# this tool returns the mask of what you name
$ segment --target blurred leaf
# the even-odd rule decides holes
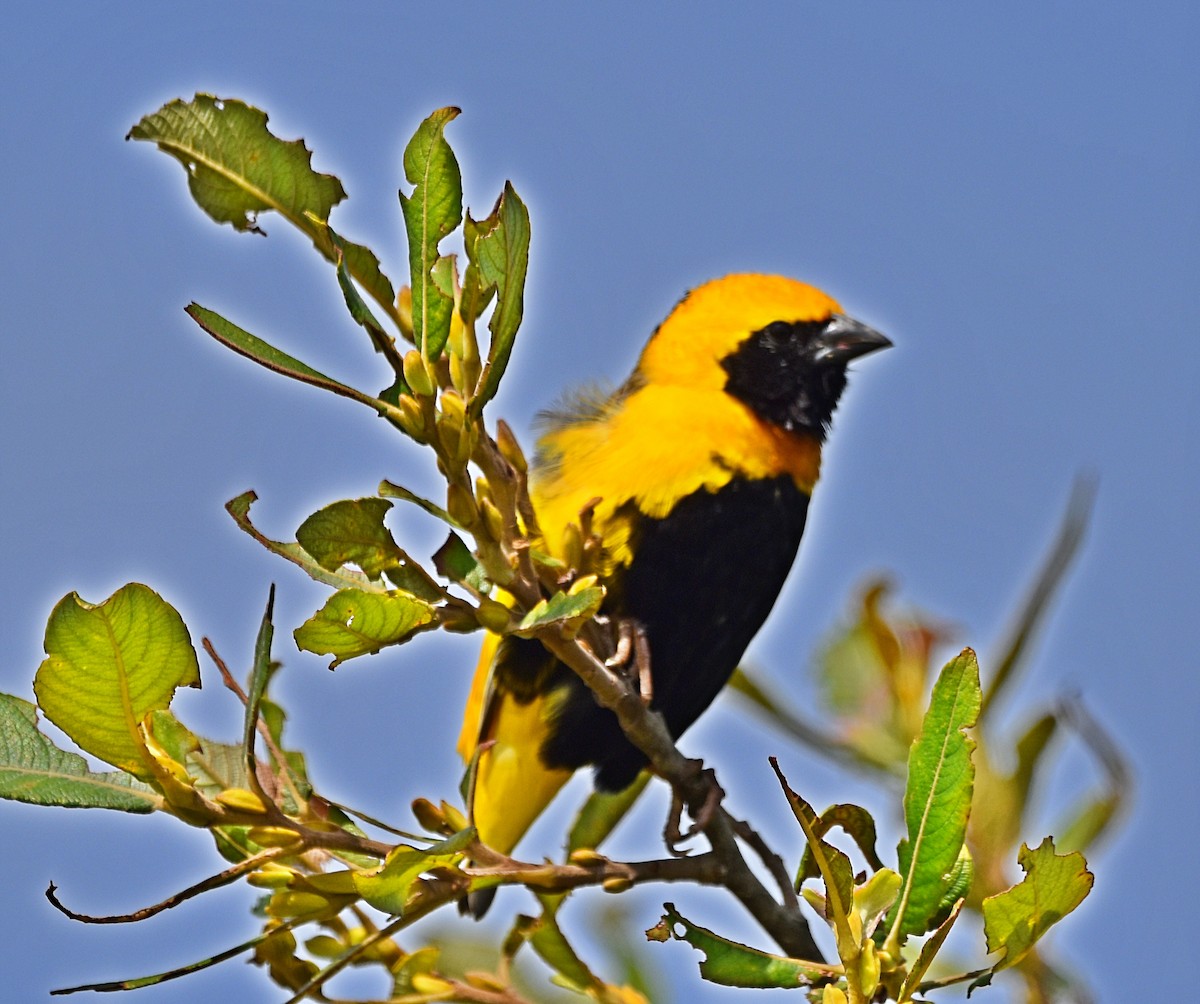
[[[898,848],[899,869],[905,880],[904,890],[893,914],[891,940],[929,930],[947,889],[948,880],[963,844],[972,797],[974,776],[972,753],[976,744],[965,732],[977,722],[981,700],[978,665],[974,652],[967,649],[946,665],[935,684],[923,727],[910,752],[908,780],[904,800],[907,835]]]
[[[1007,968],[1017,963],[1052,925],[1074,910],[1092,890],[1093,878],[1082,855],[1077,852],[1057,856],[1052,837],[1046,837],[1034,851],[1023,845],[1018,855],[1018,862],[1026,874],[1022,881],[1008,890],[984,900],[982,908],[988,951],[1006,953],[995,969]]]
[[[187,172],[189,190],[200,208],[218,223],[227,223],[240,231],[263,233],[257,224],[258,214],[274,209],[312,240],[317,250],[329,261],[336,261],[337,247],[321,226],[334,206],[347,196],[338,178],[314,171],[311,166],[311,154],[301,140],[284,142],[268,131],[266,113],[235,99],[221,99],[199,92],[191,103],[176,99],[138,121],[125,138],[155,142],[159,149],[178,160]],[[365,247],[343,241],[348,270],[386,310],[393,310],[395,294],[374,253]]]
[[[401,845],[392,850],[379,868],[352,872],[353,884],[358,893],[371,905],[391,915],[402,915],[412,885],[423,873],[439,866],[450,866],[456,863],[462,853],[476,838],[476,831],[471,827],[423,850]]]
[[[685,941],[706,955],[700,965],[702,979],[721,985],[746,988],[783,988],[809,986],[813,980],[827,976],[826,971],[801,961],[771,954],[725,939],[704,928],[694,924],[679,914],[672,903],[664,905],[665,914],[660,923],[677,940]]]
[[[1124,810],[1132,787],[1131,772],[1125,757],[1111,736],[1087,711],[1080,700],[1066,700],[1060,704],[1060,717],[1079,737],[1105,774],[1105,791],[1100,795],[1084,799],[1074,807],[1061,827],[1058,838],[1058,846],[1065,851],[1084,850],[1105,834]]]
[[[891,587],[885,580],[875,580],[864,588],[855,620],[836,631],[817,655],[817,672],[824,700],[836,719],[835,729],[842,737],[842,743],[854,751],[860,759],[892,771],[904,763],[910,742],[919,730],[925,704],[925,695],[930,673],[929,664],[933,646],[945,632],[920,615],[886,618],[881,607]]]
[[[530,238],[529,211],[507,181],[493,214],[476,227],[468,251],[472,264],[477,267],[481,285],[485,291],[496,290],[497,301],[489,322],[491,336],[487,361],[476,393],[469,404],[473,415],[478,415],[484,404],[495,395],[511,354],[513,343],[523,316],[523,295],[528,265]],[[485,292],[481,298],[486,302],[491,292]]]
[[[553,914],[548,912],[537,918],[527,918],[525,934],[530,944],[541,958],[556,974],[554,981],[560,985],[565,985],[584,994],[601,983],[570,945],[555,921]]]
[[[1124,807],[1124,798],[1119,794],[1110,794],[1086,801],[1061,825],[1059,841],[1064,850],[1076,851],[1088,848],[1102,835],[1107,831]]]
[[[446,107],[436,111],[423,121],[405,149],[403,160],[406,179],[415,187],[411,196],[399,195],[408,237],[412,295],[413,338],[425,357],[436,360],[448,338],[454,303],[452,294],[448,296],[444,260],[440,257],[438,247],[441,240],[459,226],[462,216],[461,177],[457,161],[444,135],[445,126],[460,113],[458,108]]]
[[[92,772],[82,756],[57,748],[37,727],[36,705],[10,695],[0,693],[0,798],[36,804],[80,808],[105,808],[131,812],[153,812],[161,806],[161,797],[149,787],[124,771]]]
[[[392,507],[392,503],[382,498],[369,498],[333,502],[305,519],[296,532],[297,541],[326,571],[334,571],[346,564],[357,564],[369,579],[378,579],[383,570],[400,563],[404,556],[384,522],[385,515]]]
[[[567,849],[568,853],[581,848],[597,848],[623,818],[644,790],[652,775],[643,769],[638,775],[634,782],[619,792],[593,791],[583,805],[573,822],[568,835]]]
[[[839,718],[855,718],[867,711],[881,689],[888,689],[889,668],[898,658],[899,645],[894,633],[879,613],[879,606],[889,587],[885,581],[879,580],[871,583],[864,589],[857,619],[825,646],[819,657],[819,676],[828,707]]]
[[[569,631],[577,630],[598,612],[605,596],[605,589],[600,586],[586,586],[574,592],[558,592],[548,599],[543,599],[530,609],[513,633],[523,637],[533,637],[539,630],[556,623]]]
[[[147,586],[131,582],[98,605],[85,602],[75,593],[68,594],[53,609],[46,629],[45,646],[47,657],[37,671],[34,688],[42,712],[84,750],[139,777],[146,777],[148,768],[138,726],[149,711],[167,707],[179,686],[200,686],[199,666],[186,626],[175,609]]]
[[[336,589],[350,588],[381,593],[389,592],[383,583],[373,582],[360,572],[344,568],[328,572],[299,544],[277,542],[263,535],[249,520],[249,510],[258,497],[254,491],[248,491],[229,501],[225,507],[240,528],[269,550],[299,566],[313,579]]]
[[[1028,645],[1047,613],[1080,546],[1089,521],[1096,493],[1095,478],[1078,477],[1075,482],[1058,534],[1039,571],[1002,649],[1002,656],[994,662],[997,667],[986,689],[981,714],[985,715],[1019,671]]]
[[[367,654],[374,654],[384,647],[402,643],[417,631],[435,624],[435,611],[431,605],[410,594],[396,592],[384,594],[367,592],[357,589],[343,589],[331,596],[316,614],[294,631],[297,647],[302,650],[335,657],[329,666],[332,670],[346,660]]]
[[[739,667],[732,676],[728,688],[749,702],[750,706],[771,724],[818,754],[836,763],[892,777],[899,774],[898,763],[889,751],[899,748],[890,739],[883,751],[875,751],[856,740],[853,744],[803,718],[796,710],[788,706],[780,693],[772,689],[764,678],[745,667]]]

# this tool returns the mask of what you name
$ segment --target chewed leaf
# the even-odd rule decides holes
[[[746,988],[785,988],[811,985],[812,981],[826,974],[816,967],[798,960],[770,954],[721,937],[709,930],[692,923],[677,912],[673,904],[664,905],[665,914],[655,932],[662,928],[677,940],[686,941],[707,956],[700,964],[700,973],[705,980],[722,985]],[[664,936],[646,932],[650,940],[665,940]]]
[[[347,196],[337,177],[312,171],[310,153],[302,141],[284,142],[268,132],[266,113],[235,99],[221,99],[200,92],[191,103],[178,98],[145,117],[130,130],[127,138],[151,141],[180,162],[187,172],[189,189],[199,206],[218,223],[229,223],[238,230],[258,231],[257,214],[271,209],[299,221],[306,211],[326,220],[331,208]]]
[[[1035,850],[1023,845],[1018,855],[1018,862],[1026,874],[1022,881],[1004,892],[984,899],[982,907],[988,952],[1004,951],[1004,957],[996,968],[1006,968],[1015,964],[1024,956],[1052,925],[1074,910],[1090,892],[1094,881],[1082,854],[1075,852],[1064,855],[1056,855],[1053,839],[1047,836]]]
[[[266,113],[241,101],[198,92],[190,103],[178,98],[140,120],[129,132],[126,139],[150,141],[182,164],[187,174],[189,191],[202,210],[218,223],[228,223],[238,230],[259,233],[258,215],[274,210],[307,235],[324,258],[334,263],[339,253],[321,226],[334,206],[347,197],[337,177],[312,170],[311,153],[301,140],[286,142],[269,132]],[[362,246],[343,240],[343,251],[350,273],[384,309],[393,310],[394,292],[374,253]]]
[[[71,592],[58,603],[48,621],[45,642],[47,657],[37,671],[34,686],[39,705],[46,716],[84,750],[138,776],[148,776],[138,725],[150,711],[167,708],[178,686],[199,686],[199,666],[186,626],[174,608],[148,587],[134,582],[123,587],[100,604],[90,604]]]
[[[160,807],[161,799],[152,789],[124,771],[92,772],[82,756],[58,748],[37,728],[36,706],[11,695],[0,694],[0,798],[36,804],[78,808],[105,808],[131,812],[151,812]]]
[[[334,502],[308,517],[296,531],[297,542],[326,570],[331,572],[348,563],[357,564],[369,578],[376,579],[384,570],[401,562],[404,556],[383,521],[392,503],[384,499],[374,497]]]
[[[322,609],[293,632],[297,646],[301,650],[335,656],[330,665],[331,670],[347,659],[377,652],[384,647],[401,643],[418,631],[433,626],[436,613],[432,605],[409,594],[396,592],[387,594],[370,593],[355,589],[343,589],[331,596]]]
[[[311,554],[298,544],[275,541],[262,534],[250,520],[250,509],[257,500],[256,492],[247,491],[226,503],[225,508],[241,529],[269,550],[296,564],[315,580],[339,589],[350,588],[372,591],[387,592],[386,587],[380,583],[373,582],[361,573],[344,567],[327,572]]]

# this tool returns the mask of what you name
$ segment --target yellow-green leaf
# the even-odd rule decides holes
[[[468,828],[423,850],[401,845],[392,850],[379,868],[353,872],[353,883],[359,894],[374,907],[392,915],[401,915],[413,883],[423,873],[435,867],[452,865],[476,837],[475,828]]]
[[[294,631],[296,646],[302,650],[335,657],[330,665],[331,670],[347,659],[377,652],[384,647],[404,642],[415,632],[432,624],[435,617],[434,606],[412,595],[402,592],[370,593],[357,589],[343,589],[334,594],[316,614]]]
[[[134,583],[124,586],[101,604],[90,604],[71,592],[58,603],[50,616],[45,639],[46,658],[37,671],[34,688],[42,712],[84,750],[113,765],[142,777],[148,776],[143,745],[138,733],[139,722],[151,711],[168,707],[177,687],[199,685],[199,667],[187,628],[174,608],[145,585]]]
[[[1017,860],[1026,875],[1021,882],[1002,893],[986,898],[982,905],[988,952],[1004,951],[1004,957],[995,968],[1006,968],[1017,963],[1052,925],[1074,910],[1091,891],[1094,879],[1082,854],[1075,852],[1064,855],[1056,855],[1053,839],[1047,836],[1035,850],[1023,844]]]

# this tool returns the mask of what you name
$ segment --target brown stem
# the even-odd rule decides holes
[[[708,798],[711,782],[677,749],[661,715],[643,705],[639,695],[576,642],[549,630],[539,636],[549,651],[581,677],[603,706],[614,712],[626,736],[647,756],[654,770],[668,782],[694,814],[699,813]],[[792,895],[788,904],[776,901],[749,867],[738,845],[734,819],[722,808],[716,808],[702,827],[725,873],[722,883],[741,903],[789,956],[817,961],[823,958]]]
[[[245,873],[252,871],[264,864],[289,852],[283,848],[272,848],[246,859],[175,894],[156,904],[122,915],[89,915],[75,912],[66,907],[56,896],[57,887],[52,881],[44,893],[52,906],[70,919],[89,924],[108,924],[131,923],[144,920],[203,893],[230,883]]]

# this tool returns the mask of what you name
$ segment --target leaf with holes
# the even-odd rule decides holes
[[[396,592],[385,594],[365,592],[357,589],[343,589],[332,595],[322,608],[295,631],[294,636],[298,649],[318,654],[335,656],[329,667],[333,670],[345,660],[368,654],[373,654],[388,646],[403,643],[418,631],[435,626],[435,608],[411,594]]]

